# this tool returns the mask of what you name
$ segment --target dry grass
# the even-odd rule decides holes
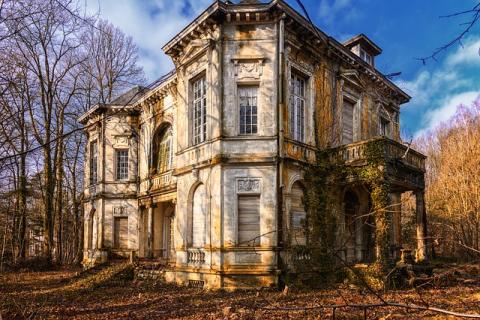
[[[327,290],[307,291],[289,290],[288,294],[270,290],[228,292],[220,291],[206,291],[169,285],[136,282],[128,279],[128,267],[124,265],[114,265],[94,275],[79,274],[79,270],[74,269],[46,272],[25,272],[0,275],[0,311],[4,319],[169,319],[173,318],[190,319],[285,319],[289,318],[316,319],[331,318],[332,308],[295,311],[273,310],[268,309],[291,307],[310,307],[328,304],[359,303],[377,303],[378,299],[363,289],[345,285]],[[384,295],[385,299],[403,303],[428,304],[438,307],[459,312],[480,313],[480,287],[478,282],[469,282],[441,288],[424,287],[421,291],[411,290],[394,291]],[[399,319],[428,318],[443,319],[447,317],[433,313],[391,308],[378,308],[367,310],[367,319]],[[336,313],[336,319],[363,319],[363,310],[355,309],[338,309]]]

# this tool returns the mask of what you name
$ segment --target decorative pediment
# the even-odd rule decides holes
[[[354,69],[346,69],[348,70],[343,70],[340,75],[342,78],[350,84],[360,88],[364,88],[365,84],[363,80],[361,79],[358,71]]]
[[[113,207],[113,215],[116,216],[126,216],[128,215],[128,211],[126,206],[117,206]]]
[[[235,75],[236,80],[258,80],[262,77],[263,71],[263,65],[266,58],[260,57],[240,57],[232,59],[234,65]]]

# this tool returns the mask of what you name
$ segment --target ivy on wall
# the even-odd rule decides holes
[[[375,226],[374,232],[376,257],[375,262],[369,269],[369,273],[377,279],[382,279],[391,267],[390,250],[390,236],[392,221],[392,214],[388,211],[390,185],[386,177],[387,159],[385,152],[385,140],[375,140],[365,145],[364,154],[365,162],[358,166],[348,166],[335,155],[336,149],[318,151],[315,164],[308,167],[305,173],[305,206],[308,213],[305,228],[308,240],[306,246],[299,246],[292,249],[293,254],[299,254],[310,253],[308,263],[303,261],[295,263],[294,268],[297,273],[310,271],[321,275],[322,281],[334,280],[338,272],[339,259],[338,250],[338,224],[342,214],[341,203],[342,188],[349,181],[361,181],[369,188],[371,201],[371,212]]]

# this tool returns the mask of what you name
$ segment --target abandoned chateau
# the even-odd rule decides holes
[[[372,195],[375,189],[367,174],[331,174],[326,183],[329,195],[326,205],[335,215],[335,225],[326,227],[334,233],[335,255],[348,264],[369,264],[386,255],[390,261],[397,261],[404,249],[413,249],[417,260],[427,259],[424,189],[425,156],[401,143],[399,121],[400,106],[411,98],[375,68],[375,59],[383,50],[363,33],[341,43],[322,32],[282,0],[273,0],[267,3],[245,0],[237,4],[217,0],[162,48],[175,64],[174,70],[146,88],[136,87],[107,104],[94,106],[78,120],[84,125],[88,141],[85,154],[84,225],[84,266],[105,262],[113,257],[134,255],[140,261],[153,261],[160,265],[166,281],[212,288],[226,288],[276,286],[285,272],[295,272],[295,262],[311,259],[307,249],[311,240],[310,209],[305,196],[312,188],[308,183],[326,152],[328,161],[340,163],[355,172],[371,166],[368,150],[374,145],[381,160],[373,169],[379,171],[386,190],[387,209],[381,208]],[[401,194],[410,190],[416,195],[416,243],[404,243],[402,239],[401,216]],[[386,236],[378,237],[377,217],[384,214]]]

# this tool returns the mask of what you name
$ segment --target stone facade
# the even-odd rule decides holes
[[[161,278],[183,284],[230,288],[277,286],[288,248],[303,241],[298,229],[306,215],[303,205],[303,176],[306,167],[315,163],[317,150],[331,148],[342,154],[346,161],[360,165],[364,143],[381,135],[390,147],[389,152],[399,155],[406,150],[399,139],[399,107],[410,98],[374,68],[374,57],[382,51],[362,34],[343,45],[311,26],[305,19],[281,0],[273,0],[267,4],[246,2],[238,4],[216,1],[163,48],[175,63],[175,70],[147,88],[135,88],[108,104],[95,106],[80,118],[89,140],[85,152],[85,264],[98,263],[116,255],[127,256],[133,251],[140,259],[152,259],[166,266]],[[424,157],[411,149],[407,154],[405,170],[392,187],[392,200],[398,202],[401,191],[416,190],[421,196],[423,187]],[[355,215],[368,210],[368,194],[355,183],[340,185],[339,206]],[[359,232],[343,251],[352,262],[365,260],[367,245]],[[401,248],[400,224],[397,220],[395,242]],[[338,229],[346,234],[344,218]]]

